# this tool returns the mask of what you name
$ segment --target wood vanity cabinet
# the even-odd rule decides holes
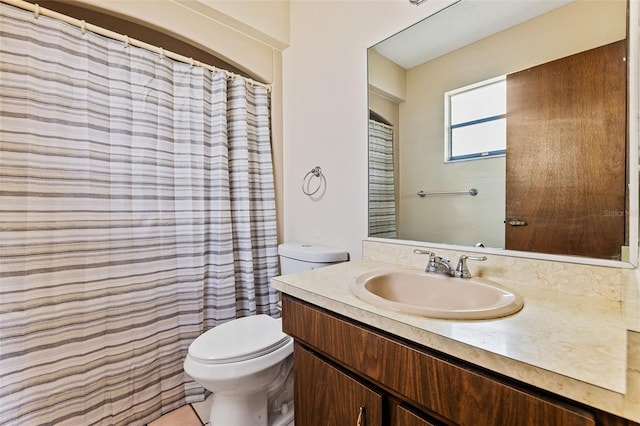
[[[283,331],[294,338],[295,424],[307,426],[348,426],[353,425],[430,426],[453,425],[488,426],[629,426],[637,424],[560,397],[399,338],[289,296],[283,294]]]

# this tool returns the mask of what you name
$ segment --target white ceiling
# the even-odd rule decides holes
[[[402,31],[379,43],[373,47],[382,55],[404,68],[409,69],[454,50],[474,42],[567,4],[576,0],[463,0]]]

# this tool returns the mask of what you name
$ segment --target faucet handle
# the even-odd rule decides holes
[[[420,254],[429,255],[429,262],[433,262],[435,260],[436,254],[433,252],[428,250],[418,249],[414,249],[413,252],[417,254]]]
[[[454,276],[458,278],[471,278],[471,275],[468,269],[466,260],[483,261],[487,260],[487,256],[475,256],[461,255],[454,273]]]
[[[413,252],[417,254],[420,254],[429,255],[429,259],[427,263],[427,265],[425,269],[425,272],[431,272],[435,271],[435,262],[436,254],[433,252],[428,250],[418,249],[414,249]]]
[[[415,249],[412,251],[416,254],[423,254],[431,256],[429,257],[434,257],[435,255],[435,253],[428,250],[419,249]]]

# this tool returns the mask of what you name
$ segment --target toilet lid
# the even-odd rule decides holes
[[[189,347],[189,355],[201,362],[208,363],[224,363],[242,361],[258,357],[271,352],[287,344],[290,337],[282,332],[281,322],[261,313],[261,315],[249,316],[226,322],[209,330],[197,338]]]

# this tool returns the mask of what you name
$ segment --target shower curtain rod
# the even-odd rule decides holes
[[[213,71],[219,71],[223,72],[229,77],[239,77],[245,79],[249,84],[264,87],[271,92],[271,85],[263,83],[241,75],[203,63],[192,58],[184,56],[144,42],[86,22],[39,6],[38,4],[29,3],[23,0],[0,0],[2,2],[34,13],[36,19],[41,15],[62,21],[80,28],[84,34],[87,31],[122,42],[126,45],[132,45],[156,53],[160,56],[165,56],[174,60],[207,69]]]

